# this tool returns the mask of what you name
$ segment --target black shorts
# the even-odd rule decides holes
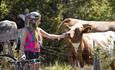
[[[40,57],[40,52],[35,52],[25,51],[26,59],[35,59]]]

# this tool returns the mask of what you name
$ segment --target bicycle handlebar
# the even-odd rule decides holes
[[[35,63],[36,62],[40,62],[41,58],[33,59],[27,60],[29,59],[22,60],[18,60],[11,56],[7,54],[2,54],[4,55],[0,55],[0,56],[7,57],[13,59],[13,61],[8,61],[11,63],[16,63],[14,64],[23,63],[27,63],[31,62]]]
[[[12,56],[7,54],[3,54],[1,55],[0,56],[1,56],[10,58],[14,60],[15,61],[17,60]]]

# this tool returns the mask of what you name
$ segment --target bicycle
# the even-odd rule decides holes
[[[0,59],[1,57],[5,58],[9,58],[9,61],[8,62],[10,66],[9,69],[10,70],[28,70],[30,69],[26,69],[26,67],[24,66],[27,62],[28,64],[33,63],[37,63],[41,61],[41,59],[44,59],[40,57],[40,58],[28,60],[27,59],[25,60],[18,60],[15,58],[7,54],[2,54],[1,56],[0,54]],[[1,67],[0,70],[2,70]],[[29,68],[29,66],[27,67],[28,68]],[[7,69],[2,69],[5,70]]]

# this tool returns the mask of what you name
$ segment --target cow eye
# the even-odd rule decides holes
[[[82,26],[81,28],[83,28]]]

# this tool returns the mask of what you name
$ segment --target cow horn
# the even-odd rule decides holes
[[[61,23],[58,27],[58,31],[60,29],[63,24],[63,22],[61,22]]]
[[[64,19],[58,27],[59,30],[63,24],[66,23],[70,22],[70,18],[65,18],[67,19]]]

